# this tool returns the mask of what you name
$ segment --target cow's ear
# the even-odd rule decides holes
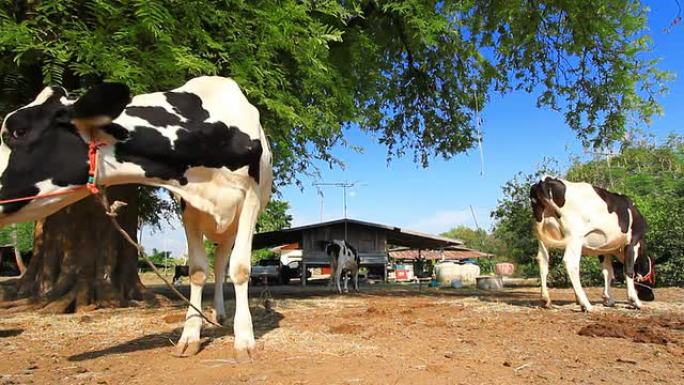
[[[72,105],[72,109],[71,113],[72,121],[78,129],[94,128],[103,126],[110,123],[114,119],[121,114],[131,99],[129,88],[125,85],[120,83],[102,83],[90,89]]]

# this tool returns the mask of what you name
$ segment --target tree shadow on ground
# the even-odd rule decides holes
[[[90,360],[111,355],[131,353],[140,351],[157,349],[162,348],[172,348],[182,333],[183,328],[179,327],[171,331],[146,335],[126,342],[99,350],[80,353],[68,357],[68,361],[77,362]],[[267,333],[279,327],[280,321],[284,318],[282,314],[271,310],[266,310],[262,308],[252,308],[251,311],[255,327],[254,331],[256,340],[260,338]],[[218,339],[228,336],[232,336],[233,326],[231,317],[231,321],[226,323],[222,328],[210,326],[203,326],[201,334],[202,338],[200,351],[204,349]],[[227,315],[233,314],[232,309],[226,308]]]

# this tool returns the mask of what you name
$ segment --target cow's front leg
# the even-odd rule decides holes
[[[634,280],[635,276],[634,264],[635,266],[636,255],[638,255],[638,248],[641,247],[637,244],[636,246],[628,245],[625,247],[624,252],[625,257],[624,262],[624,271],[628,297],[630,302],[635,308],[640,309],[642,305],[635,288],[635,284]]]
[[[184,213],[183,217],[188,245],[189,261],[189,278],[191,291],[190,300],[193,306],[201,310],[202,306],[202,290],[207,277],[208,263],[203,245],[203,236],[198,226],[197,217],[186,209]],[[203,320],[199,313],[191,307],[188,307],[186,318],[182,334],[176,346],[175,356],[184,357],[195,355],[200,350],[200,333]]]
[[[547,279],[549,267],[549,258],[548,251],[545,245],[540,241],[538,243],[538,250],[537,259],[539,266],[540,275],[541,293],[542,298],[544,307],[551,308],[551,301],[548,290],[547,285]]]
[[[355,292],[359,292],[358,282],[359,270],[357,267],[354,271],[354,288]]]
[[[612,291],[611,284],[614,275],[612,263],[612,256],[603,256],[603,255],[599,257],[602,262],[602,273],[604,280],[603,303],[605,307],[610,307],[614,306],[614,301],[612,297]]]
[[[583,311],[589,312],[593,310],[593,307],[590,303],[581,285],[580,276],[580,270],[579,270],[582,246],[583,239],[572,239],[566,247],[563,259],[567,272],[575,293],[576,299],[578,300]]]
[[[234,347],[238,361],[250,360],[254,352],[255,344],[252,322],[249,306],[248,291],[248,285],[251,267],[251,248],[253,235],[260,206],[260,202],[253,190],[248,190],[240,214],[235,244],[230,258],[229,273],[235,289],[234,342]]]
[[[347,293],[349,292],[348,287],[349,276],[347,272],[345,272],[344,275],[344,292]]]

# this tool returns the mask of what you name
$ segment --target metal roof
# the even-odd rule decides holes
[[[461,240],[428,234],[398,227],[353,219],[339,219],[336,220],[318,223],[270,232],[258,233],[254,235],[253,244],[253,248],[257,249],[279,245],[286,243],[301,242],[302,235],[304,231],[317,228],[332,226],[343,224],[353,225],[378,229],[386,233],[388,244],[419,249],[439,249],[451,246],[460,246],[464,244]]]
[[[420,250],[420,254],[418,249],[409,249],[404,248],[400,249],[389,250],[389,255],[391,259],[406,260],[413,260],[418,259],[419,253],[422,258],[429,260],[457,260],[472,259],[486,257],[491,257],[492,255],[475,250],[464,248],[452,248],[441,250]]]

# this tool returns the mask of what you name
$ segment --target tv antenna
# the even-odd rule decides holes
[[[323,220],[323,194],[319,187],[322,186],[342,188],[343,192],[343,206],[344,232],[344,237],[346,242],[347,236],[347,189],[357,186],[362,186],[367,184],[356,182],[325,182],[313,183],[313,186],[316,186],[321,196],[321,223]]]

